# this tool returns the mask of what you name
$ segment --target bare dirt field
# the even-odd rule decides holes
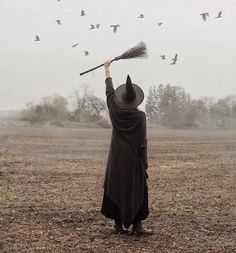
[[[145,226],[154,229],[154,235],[140,237],[132,235],[113,235],[113,222],[103,217],[100,213],[103,190],[102,186],[108,149],[110,140],[111,129],[83,129],[50,127],[9,124],[1,124],[0,129],[0,252],[34,252],[41,253],[80,252],[84,253],[91,252],[101,253],[108,252],[146,253],[153,252],[189,253],[194,252],[200,253],[213,252],[236,252],[236,230],[235,187],[236,153],[236,130],[174,130],[148,129],[148,150],[149,166],[148,173],[150,216],[144,221]]]

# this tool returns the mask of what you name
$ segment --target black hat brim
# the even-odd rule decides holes
[[[144,94],[142,90],[138,85],[134,84],[132,84],[136,95],[135,99],[130,102],[128,102],[123,99],[124,98],[123,94],[124,95],[126,91],[126,84],[122,84],[116,89],[114,99],[115,104],[119,107],[123,109],[129,109],[134,108],[138,106],[143,102],[144,98]]]

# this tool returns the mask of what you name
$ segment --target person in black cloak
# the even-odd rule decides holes
[[[147,158],[146,118],[145,112],[138,110],[137,106],[141,104],[144,98],[144,94],[141,88],[137,85],[133,84],[129,75],[127,77],[126,83],[114,90],[111,76],[109,70],[111,60],[104,63],[106,79],[106,88],[107,104],[112,125],[112,135],[110,147],[106,169],[104,183],[104,192],[101,213],[108,218],[115,220],[115,234],[127,233],[130,225],[133,224],[132,232],[139,235],[148,234],[152,234],[152,230],[143,228],[142,221],[146,219],[149,213],[148,202],[148,195],[147,180],[148,176],[146,171],[148,167]]]

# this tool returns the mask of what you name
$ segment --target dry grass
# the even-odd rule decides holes
[[[1,127],[0,133],[9,136],[6,142],[0,144],[0,252],[102,252],[169,252],[173,253],[178,252],[203,252],[235,252],[236,248],[234,237],[236,231],[235,212],[235,188],[236,148],[236,132],[227,130],[223,131],[179,130],[149,130],[149,191],[150,217],[145,221],[145,225],[154,229],[155,234],[149,237],[123,236],[113,235],[113,223],[99,214],[103,191],[102,187],[104,171],[110,138],[110,129],[72,129],[33,127],[26,127]]]

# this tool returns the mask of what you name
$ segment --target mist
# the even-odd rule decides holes
[[[161,1],[151,0],[147,2],[138,0],[126,1],[114,1],[102,0],[98,1],[86,0],[55,1],[49,0],[28,0],[16,1],[0,0],[0,52],[1,56],[0,67],[0,110],[20,110],[30,101],[37,103],[42,97],[57,93],[66,97],[70,95],[73,89],[77,88],[83,83],[87,83],[97,96],[105,100],[104,70],[102,68],[83,76],[78,74],[122,53],[142,40],[147,44],[149,56],[147,60],[140,59],[128,60],[113,63],[111,67],[111,73],[115,87],[125,82],[126,75],[130,74],[133,82],[141,86],[146,95],[151,85],[168,84],[181,86],[196,99],[205,96],[219,98],[229,95],[236,94],[236,77],[234,73],[236,62],[236,39],[235,22],[236,2],[232,0],[226,1],[173,1]],[[177,52],[178,60],[175,65],[171,65],[171,60]],[[111,24],[120,24],[116,33],[111,29]],[[209,16],[205,22],[200,15],[204,12],[208,12]],[[89,29],[91,24],[100,24],[100,28],[92,30]],[[166,61],[159,58],[162,54],[166,55]],[[85,10],[86,16],[80,16],[81,10]],[[221,10],[222,18],[215,18]],[[39,42],[34,41],[37,34],[40,38]],[[56,23],[57,19],[61,20],[61,26]],[[139,14],[144,14],[144,18],[138,18]],[[77,47],[71,48],[75,43],[79,43]],[[85,56],[84,51],[88,51],[89,55]],[[163,22],[162,26],[158,26],[158,22]]]

